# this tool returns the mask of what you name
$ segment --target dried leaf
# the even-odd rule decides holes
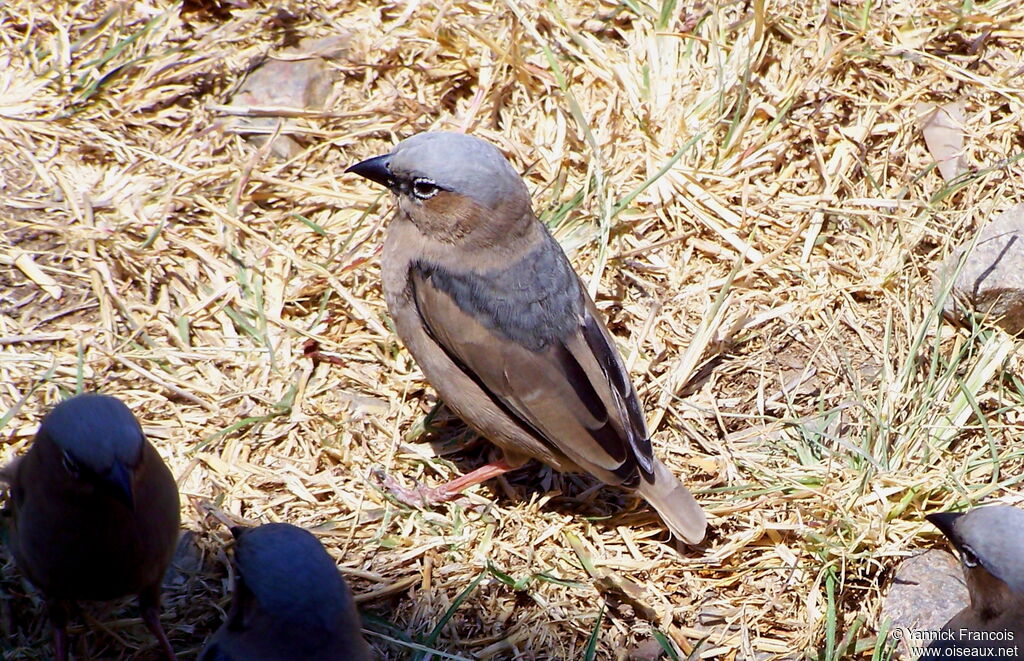
[[[918,114],[923,117],[922,128],[925,142],[945,181],[950,181],[966,171],[962,156],[964,149],[964,102],[962,100],[940,106],[929,104],[917,104]]]

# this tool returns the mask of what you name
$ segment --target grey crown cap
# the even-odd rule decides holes
[[[1019,595],[1024,595],[1024,514],[1024,510],[1004,505],[978,507],[957,520],[956,531],[963,543],[968,544],[988,571],[1008,585],[1012,591]]]
[[[52,409],[43,419],[38,433],[49,437],[61,451],[67,452],[77,461],[96,472],[102,473],[110,469],[116,458],[123,466],[133,466],[139,458],[144,440],[143,432],[137,420],[127,406],[120,400],[111,396],[93,393],[84,393],[65,400]]]
[[[328,629],[344,611],[350,599],[346,586],[333,560],[313,534],[290,524],[273,523],[241,530],[237,533],[236,560],[241,576],[263,608],[276,614],[281,620],[306,625],[318,624]]]
[[[390,154],[389,168],[393,174],[399,177],[425,177],[444,188],[472,198],[478,203],[488,208],[495,209],[501,201],[510,197],[528,197],[528,192],[521,178],[501,152],[489,142],[473,136],[452,132],[428,132],[415,135],[397,144]]]

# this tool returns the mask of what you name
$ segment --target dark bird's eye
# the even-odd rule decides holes
[[[80,469],[77,463],[71,455],[67,452],[62,452],[62,465],[68,473],[77,478],[80,473]]]
[[[965,567],[970,568],[976,567],[979,563],[977,556],[969,546],[964,545],[961,550],[961,560]]]
[[[440,189],[434,182],[429,179],[423,178],[416,178],[412,184],[412,191],[415,196],[420,199],[428,199],[434,196]]]

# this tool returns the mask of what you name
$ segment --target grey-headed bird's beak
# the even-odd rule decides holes
[[[388,188],[393,188],[395,181],[389,168],[390,154],[369,158],[349,167],[345,172],[352,172]]]
[[[960,517],[965,516],[961,513],[947,512],[927,514],[926,519],[938,528],[953,544],[959,548],[959,537],[955,532],[955,523]]]
[[[112,496],[124,504],[130,510],[134,510],[134,490],[131,470],[119,461],[115,461],[110,471],[105,477],[104,482],[109,489]]]

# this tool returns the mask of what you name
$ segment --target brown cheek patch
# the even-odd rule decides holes
[[[1007,585],[980,566],[967,571],[967,580],[972,596],[979,596],[979,603],[972,603],[972,607],[978,612],[981,619],[987,621],[998,617],[1014,607],[1014,596]]]
[[[486,222],[490,213],[468,197],[447,191],[441,191],[431,198],[423,202],[418,224],[440,239],[450,242],[461,239],[480,225]]]

